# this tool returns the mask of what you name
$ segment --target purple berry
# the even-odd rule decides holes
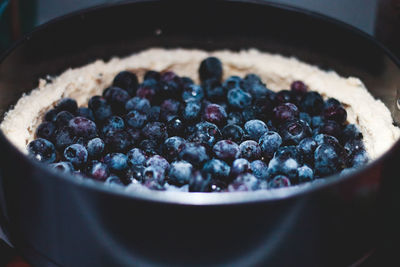
[[[90,162],[86,170],[86,174],[92,178],[93,179],[99,181],[104,181],[108,178],[110,173],[109,170],[108,166],[106,164],[95,160],[95,161]]]
[[[146,124],[142,130],[142,133],[145,138],[149,139],[154,140],[157,142],[162,142],[168,137],[167,128],[165,124],[160,122],[150,122]]]
[[[206,121],[213,123],[217,125],[224,125],[226,121],[227,117],[227,114],[224,108],[219,105],[215,104],[209,104],[205,109],[204,114],[203,116]]]
[[[268,184],[268,188],[272,189],[288,187],[291,185],[289,178],[283,175],[276,175]]]
[[[71,128],[74,135],[90,139],[96,137],[97,135],[97,129],[96,124],[92,121],[84,117],[75,117],[69,121],[68,126]]]
[[[293,83],[292,81],[291,87],[291,91],[297,94],[301,94],[300,95],[307,93],[307,86],[303,83],[305,82],[299,81],[294,81]]]
[[[273,109],[273,119],[275,123],[282,123],[286,121],[294,120],[294,119],[298,118],[299,114],[299,110],[298,109],[294,104],[290,103],[285,103],[283,104],[278,106]]]

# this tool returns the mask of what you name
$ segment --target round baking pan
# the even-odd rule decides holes
[[[218,265],[241,266],[255,265],[292,266],[346,266],[355,262],[381,243],[380,236],[395,228],[397,222],[389,213],[399,205],[394,193],[399,183],[395,173],[400,147],[399,141],[382,156],[353,174],[343,177],[330,177],[322,184],[270,194],[259,192],[227,194],[146,192],[130,193],[89,181],[79,181],[52,171],[25,156],[0,133],[0,183],[1,223],[8,236],[19,251],[35,266],[97,266]],[[173,1],[134,1],[96,7],[56,19],[38,28],[12,47],[3,55],[0,65],[0,108],[3,114],[25,93],[37,86],[38,79],[60,74],[66,69],[76,67],[101,59],[107,60],[115,56],[125,56],[151,47],[174,48],[197,48],[206,50],[229,49],[234,51],[251,48],[294,57],[327,70],[333,69],[343,76],[355,76],[361,78],[374,96],[382,100],[390,110],[395,121],[400,119],[397,103],[400,70],[398,61],[384,48],[369,36],[340,22],[306,11],[261,1]]]

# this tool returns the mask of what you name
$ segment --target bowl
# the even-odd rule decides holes
[[[7,140],[0,132],[0,182],[1,224],[9,238],[26,259],[36,266],[106,266],[211,265],[250,266],[271,264],[275,266],[347,266],[355,262],[374,249],[383,245],[390,247],[390,241],[383,242],[382,236],[391,236],[398,222],[391,214],[400,205],[395,192],[399,182],[396,176],[396,162],[400,156],[399,140],[382,156],[350,175],[328,177],[325,182],[288,190],[280,190],[265,194],[259,192],[224,194],[154,192],[130,193],[89,181],[80,181],[52,171],[27,157]],[[292,56],[326,70],[333,69],[343,76],[359,77],[375,97],[381,99],[390,110],[396,123],[400,118],[397,102],[400,74],[399,61],[371,37],[347,25],[311,12],[264,1],[173,1],[132,1],[92,8],[61,17],[37,28],[13,46],[2,56],[0,66],[0,108],[3,114],[25,93],[36,87],[38,78],[60,74],[67,68],[81,66],[100,58],[106,60],[116,56],[123,56],[152,47],[175,48],[198,48],[206,50],[229,49],[234,51],[249,48]]]

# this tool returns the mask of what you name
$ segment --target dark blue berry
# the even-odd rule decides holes
[[[94,138],[88,141],[87,146],[87,151],[90,158],[97,158],[101,157],[105,149],[105,144],[103,140],[97,137],[98,138]]]
[[[161,76],[160,72],[151,70],[148,71],[147,70],[144,76],[144,80],[147,80],[152,79],[156,81],[160,81],[161,77]]]
[[[201,173],[200,171],[196,171],[191,175],[189,183],[189,192],[208,192],[210,189],[211,181],[211,177],[209,176],[204,177]]]
[[[112,116],[112,111],[111,107],[107,102],[105,99],[100,96],[93,96],[89,101],[89,107],[93,112],[96,121],[102,122],[103,121],[109,117]]]
[[[222,64],[220,60],[218,58],[214,57],[208,57],[202,61],[199,68],[199,72],[200,80],[203,81],[210,79],[212,79],[221,80],[223,71],[222,68]]]
[[[311,129],[307,123],[301,120],[294,120],[292,121],[288,121],[282,124],[279,128],[279,132],[283,142],[286,145],[296,145],[303,139],[311,136]]]
[[[155,140],[147,139],[144,140],[139,143],[139,148],[144,152],[147,157],[151,157],[152,156],[161,153],[160,148],[158,144]]]
[[[76,138],[73,133],[71,128],[70,128],[66,126],[59,129],[57,129],[54,136],[54,144],[57,150],[62,152],[65,148],[66,147],[76,142]]]
[[[213,123],[220,126],[226,124],[227,114],[224,108],[219,105],[215,104],[209,104],[205,109],[203,117],[206,121]]]
[[[75,117],[70,120],[68,124],[69,128],[71,128],[72,131],[75,136],[83,137],[89,139],[93,138],[97,136],[97,129],[96,124],[92,121],[84,117]]]
[[[229,78],[224,81],[222,85],[225,89],[227,91],[234,88],[240,88],[243,81],[241,77],[237,76],[230,76]]]
[[[167,99],[163,101],[160,107],[160,118],[166,122],[176,116],[177,116],[180,108],[180,102],[174,99]]]
[[[64,158],[72,163],[74,167],[79,168],[83,166],[87,161],[88,157],[88,153],[86,149],[83,145],[77,144],[72,144],[65,149],[63,155],[64,153]]]
[[[229,124],[224,127],[221,132],[222,136],[223,139],[230,140],[237,143],[241,143],[242,139],[243,139],[244,133],[243,129],[239,126],[234,124]]]
[[[279,104],[285,103],[289,102],[293,102],[293,99],[291,91],[287,90],[281,90],[276,94],[275,99],[278,105]]]
[[[165,124],[160,122],[150,122],[146,124],[142,130],[142,133],[145,138],[154,140],[157,142],[162,142],[168,137],[167,128]]]
[[[176,162],[172,162],[169,170],[168,175],[169,181],[173,184],[179,185],[183,185],[188,184],[191,178],[193,170],[193,165],[185,161],[174,161]]]
[[[259,179],[264,180],[266,180],[268,177],[268,165],[264,162],[260,160],[256,160],[252,162],[251,163],[251,170],[254,176]]]
[[[240,174],[244,173],[249,172],[251,171],[251,167],[250,163],[247,159],[241,158],[234,160],[231,167],[231,171],[230,176],[234,178],[235,178]]]
[[[345,126],[339,138],[340,138],[341,143],[344,144],[349,141],[352,140],[360,140],[364,137],[363,136],[361,132],[357,126],[353,124],[349,124]]]
[[[167,122],[167,127],[168,135],[171,136],[183,136],[185,131],[185,125],[183,121],[178,117],[174,117]]]
[[[86,170],[86,174],[93,179],[99,181],[104,181],[108,178],[110,174],[108,166],[104,163],[95,160],[91,162],[90,162],[87,167]]]
[[[118,73],[115,77],[113,81],[113,86],[115,86],[123,89],[127,92],[132,96],[135,95],[136,91],[138,87],[138,80],[136,74],[127,71],[123,71]]]
[[[50,121],[51,122],[55,121],[55,118],[58,113],[58,111],[54,108],[55,109],[51,109],[46,112],[44,116],[44,118],[46,121]]]
[[[215,155],[218,159],[224,160],[229,162],[234,160],[239,157],[240,154],[240,150],[238,145],[234,142],[230,140],[221,140],[216,143],[213,147],[213,151]]]
[[[221,84],[219,80],[211,79],[210,79],[202,82],[202,87],[206,95],[208,100],[216,102],[224,100],[226,96],[226,92],[224,88]]]
[[[237,109],[243,109],[250,106],[252,102],[252,96],[248,93],[239,88],[236,88],[229,90],[227,96],[228,103],[232,108]]]
[[[147,115],[148,115],[148,121],[152,122],[159,121],[160,115],[160,107],[158,106],[153,106],[149,111]]]
[[[126,153],[128,161],[129,166],[144,165],[147,159],[146,155],[145,154],[142,150],[137,148],[134,148],[130,150]]]
[[[279,147],[277,151],[275,153],[274,158],[276,158],[280,161],[282,161],[292,158],[299,162],[303,161],[302,160],[301,156],[297,148],[298,147],[291,145],[293,146],[283,146]]]
[[[126,150],[131,144],[130,138],[129,134],[125,131],[112,131],[107,133],[104,138],[104,141],[108,150],[114,152],[122,152]]]
[[[322,113],[324,118],[327,120],[331,120],[335,121],[340,124],[342,124],[346,121],[347,117],[347,113],[343,106],[340,103],[340,102],[333,98],[330,98],[325,102]]]
[[[268,184],[268,188],[272,189],[288,187],[291,185],[289,178],[283,175],[276,175]]]
[[[193,122],[198,120],[200,118],[201,108],[201,104],[196,101],[191,101],[187,102],[182,112],[182,117],[185,121],[189,122]]]
[[[319,93],[315,92],[307,92],[304,96],[300,102],[299,106],[301,111],[309,113],[311,116],[318,115],[321,113],[324,103],[323,99]]]
[[[244,122],[243,118],[243,114],[242,116],[241,112],[231,112],[228,114],[227,123],[228,124],[235,124],[241,126],[242,126]]]
[[[74,118],[74,115],[67,111],[62,111],[58,113],[55,118],[55,123],[57,127],[58,128],[62,128],[63,126],[67,126],[70,120]]]
[[[292,81],[291,87],[291,91],[297,94],[303,95],[303,94],[307,93],[307,86],[303,83],[305,82],[299,81],[294,81],[293,83]]]
[[[250,139],[258,141],[262,135],[268,132],[268,128],[266,124],[263,122],[259,120],[249,120],[251,121],[247,121],[244,126],[244,129],[246,133]]]
[[[149,166],[145,168],[143,172],[143,179],[146,181],[155,181],[160,184],[162,184],[164,183],[165,175],[165,170],[154,166]]]
[[[180,98],[182,89],[182,83],[180,77],[173,72],[172,71],[168,71],[161,74],[161,78],[160,95],[163,99],[172,97],[178,99]]]
[[[46,121],[40,124],[36,130],[35,135],[36,138],[43,138],[47,140],[52,141],[54,138],[54,136],[56,129],[55,123]]]
[[[110,153],[112,154],[107,154],[104,158],[104,163],[107,165],[111,172],[119,173],[127,169],[128,167],[128,160],[127,156],[121,153]]]
[[[356,139],[351,139],[344,144],[344,148],[349,155],[354,154],[362,150],[365,150],[364,144],[363,144],[362,140]]]
[[[304,121],[309,125],[311,125],[312,118],[311,117],[308,113],[302,112],[300,112],[299,115],[299,119]]]
[[[135,129],[128,127],[125,131],[127,132],[131,143],[131,145],[133,145],[137,146],[140,142],[142,140],[141,131],[140,129]]]
[[[107,135],[109,133],[123,130],[125,128],[125,124],[123,119],[121,117],[117,116],[112,116],[108,118],[107,118],[102,127],[101,131],[103,135]]]
[[[298,146],[297,147],[299,152],[305,163],[311,164],[309,165],[312,166],[314,161],[314,152],[317,146],[317,145],[316,141],[312,138],[308,137],[310,138],[305,138],[299,142]]]
[[[172,161],[176,160],[180,152],[183,148],[186,141],[182,138],[177,136],[172,136],[174,137],[167,138],[164,143],[163,146],[163,154],[168,160]]]
[[[188,139],[189,141],[198,143],[206,145],[211,148],[221,137],[221,133],[216,125],[212,123],[206,122],[201,122],[195,125],[195,131]]]
[[[132,166],[128,169],[129,173],[128,178],[129,176],[128,180],[133,183],[138,182],[143,182],[144,180],[143,174],[145,167],[142,165],[136,165]]]
[[[261,136],[258,142],[261,150],[262,155],[267,159],[271,159],[282,143],[282,139],[280,135],[277,133],[273,131],[269,131],[267,132]]]
[[[192,164],[192,165],[199,166],[209,159],[207,152],[205,147],[199,144],[191,143],[185,143],[180,153],[179,154],[179,158]]]
[[[182,100],[185,102],[194,101],[200,102],[204,97],[204,91],[202,87],[198,85],[192,84],[188,85],[183,88],[182,96]]]
[[[71,162],[67,161],[60,161],[62,162],[53,163],[49,165],[50,167],[55,169],[60,172],[65,173],[73,173],[74,169],[74,168]]]
[[[261,154],[261,150],[260,147],[257,142],[256,142],[252,140],[248,140],[243,142],[239,145],[239,148],[241,153],[241,157],[242,157],[248,160],[254,160],[260,158]]]
[[[139,85],[138,89],[136,93],[136,96],[141,98],[145,98],[151,102],[152,103],[157,103],[161,102],[156,96],[160,89],[159,83],[153,79],[149,79],[144,81],[143,82],[143,83]]]
[[[136,110],[131,110],[126,114],[124,118],[127,126],[136,129],[140,129],[144,126],[148,119],[146,114]]]
[[[318,128],[322,125],[324,121],[322,117],[320,116],[313,116],[311,119],[311,124],[310,124],[313,129]]]
[[[343,164],[341,157],[338,154],[336,150],[332,145],[326,144],[321,144],[323,145],[319,145],[315,151],[314,156],[314,164],[316,176],[317,175],[321,177],[331,175],[340,171],[342,170]]]
[[[151,107],[150,102],[145,98],[133,97],[126,102],[125,106],[125,110],[127,111],[136,110],[142,113],[148,114],[147,113],[150,111]]]
[[[340,136],[342,132],[342,126],[335,121],[331,120],[325,120],[322,125],[319,127],[318,132],[324,134],[330,135],[336,137],[336,138],[340,137]]]
[[[166,159],[159,155],[155,155],[146,160],[145,166],[149,167],[150,166],[154,166],[152,167],[163,169],[161,170],[166,171],[168,170],[170,165],[168,161]]]
[[[84,117],[92,121],[95,121],[95,118],[92,110],[86,107],[82,107],[78,108],[77,112],[77,116]]]
[[[272,118],[274,122],[278,124],[286,121],[290,121],[295,119],[299,117],[299,111],[297,107],[293,104],[291,103],[285,103],[278,106],[277,106],[273,109],[273,113]]]
[[[118,87],[109,87],[103,92],[103,96],[107,101],[110,105],[115,113],[120,114],[124,112],[125,110],[125,106],[127,102],[130,98],[130,96],[127,91],[124,90]]]
[[[365,150],[361,149],[353,154],[352,155],[350,159],[349,165],[353,167],[360,167],[368,163],[369,159],[367,152]]]
[[[291,179],[291,181],[295,180],[297,177],[297,169],[300,165],[298,161],[294,158],[290,157],[286,159],[284,159],[274,156],[276,157],[272,158],[268,165],[268,175],[269,177],[273,177],[280,174],[287,176]]]
[[[230,172],[230,168],[228,164],[221,160],[215,159],[211,159],[205,163],[202,169],[202,172],[205,177],[210,176],[214,179],[222,180],[223,181],[227,181],[229,177]]]
[[[56,105],[55,108],[58,112],[65,111],[67,111],[71,113],[72,114],[76,114],[78,107],[76,100],[75,100],[71,98],[64,98],[60,100],[59,100]]]
[[[303,165],[297,169],[298,175],[298,183],[302,183],[312,181],[314,178],[314,174],[312,169],[306,165]]]
[[[181,77],[181,82],[183,87],[190,86],[188,85],[194,84],[194,81],[189,77],[183,76],[185,77]]]
[[[37,138],[39,139],[34,140],[29,143],[27,148],[29,155],[41,162],[48,163],[53,163],[56,159],[56,153],[54,145],[49,141],[45,139],[41,138]]]
[[[247,74],[244,78],[241,84],[241,86],[245,91],[249,92],[253,89],[252,88],[258,85],[263,85],[261,78],[258,75],[254,74]]]

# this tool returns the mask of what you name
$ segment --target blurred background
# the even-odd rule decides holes
[[[400,0],[296,0],[271,0],[271,2],[290,5],[310,10],[332,17],[350,24],[371,35],[375,36],[389,47],[400,56]],[[17,39],[23,34],[30,31],[34,27],[62,15],[81,9],[97,5],[111,3],[120,1],[112,0],[5,0],[0,0],[0,52],[7,48],[13,41]]]

